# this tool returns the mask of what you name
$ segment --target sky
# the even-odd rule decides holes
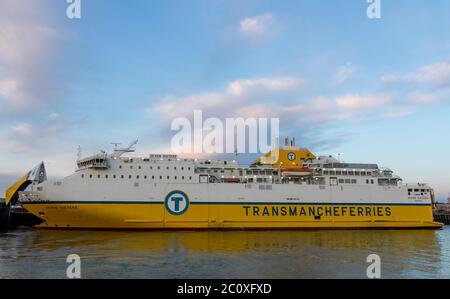
[[[177,117],[192,117],[194,109],[202,109],[204,117],[276,117],[280,119],[281,134],[296,137],[297,143],[319,155],[341,153],[344,161],[372,163],[391,168],[407,182],[426,182],[435,188],[439,198],[448,198],[450,191],[449,174],[450,120],[450,2],[443,0],[413,0],[381,1],[381,19],[367,18],[367,0],[328,1],[324,0],[179,0],[159,1],[81,0],[81,19],[67,18],[65,0],[0,0],[0,192],[41,161],[45,161],[49,176],[65,176],[74,171],[78,145],[86,155],[111,148],[111,142],[127,143],[139,137],[138,153],[166,151],[175,132],[171,130],[171,121]]]

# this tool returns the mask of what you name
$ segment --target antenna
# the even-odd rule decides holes
[[[77,152],[77,160],[80,160],[82,157],[82,149],[80,145],[78,145]]]
[[[117,143],[113,142],[110,144],[114,145],[114,150],[117,150],[118,146],[122,144],[121,143]]]
[[[122,156],[123,154],[131,152],[134,152],[135,150],[133,147],[138,143],[138,139],[134,140],[136,141],[131,142],[129,146],[125,148],[119,149],[118,146],[121,143],[118,143],[114,150],[114,153],[112,154],[112,158],[118,158]],[[113,144],[116,145],[116,143]]]

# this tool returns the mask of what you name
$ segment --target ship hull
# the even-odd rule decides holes
[[[164,202],[37,202],[33,203],[23,203],[24,208],[45,221],[38,228],[91,229],[334,229],[401,228],[425,228],[436,229],[441,228],[442,224],[433,221],[431,205],[417,204],[355,204],[347,203],[343,204],[319,203],[259,203],[251,202],[247,203],[223,202],[191,202],[188,209],[181,214],[175,215],[169,210]]]

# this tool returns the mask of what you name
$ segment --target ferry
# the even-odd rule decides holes
[[[388,168],[381,168],[376,164],[345,163],[332,156],[316,156],[307,149],[300,148],[287,141],[284,146],[277,146],[250,165],[241,165],[235,160],[188,159],[172,155],[149,155],[142,158],[131,157],[135,143],[125,148],[116,148],[110,153],[103,152],[77,160],[77,168],[74,173],[60,180],[48,180],[44,163],[40,164],[7,190],[6,203],[18,202],[31,213],[43,220],[37,228],[64,229],[327,229],[441,228],[443,224],[433,221],[432,209],[435,202],[433,189],[426,184],[406,184]]]

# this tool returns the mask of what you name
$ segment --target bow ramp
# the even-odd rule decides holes
[[[45,166],[43,162],[41,163],[28,172],[25,176],[21,177],[17,182],[7,189],[5,197],[7,206],[9,203],[17,201],[20,192],[25,190],[30,184],[35,183],[41,183],[47,179],[46,173]]]

